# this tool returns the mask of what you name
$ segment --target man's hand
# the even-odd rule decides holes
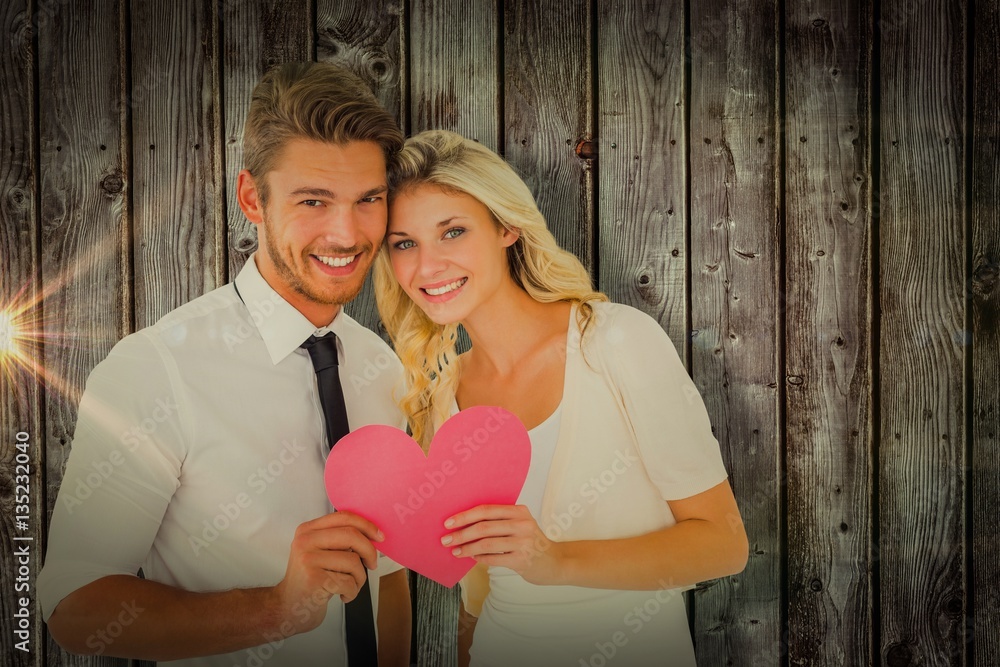
[[[337,594],[345,603],[354,600],[365,580],[366,574],[365,568],[371,570],[377,567],[377,554],[372,542],[382,541],[385,537],[373,523],[357,515],[347,512],[335,512],[302,524],[296,529],[284,578],[274,589],[282,616],[294,626],[294,633],[306,632],[318,626],[325,618],[328,600]]]

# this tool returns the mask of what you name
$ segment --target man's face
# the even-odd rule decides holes
[[[259,192],[248,172],[242,172],[238,184],[240,203],[250,221],[258,226],[260,249],[256,257],[259,271],[271,286],[317,326],[325,325],[335,316],[340,307],[358,294],[385,233],[387,214],[386,197],[387,191],[385,161],[381,148],[375,143],[355,141],[344,144],[334,144],[306,139],[294,139],[285,146],[273,170],[267,173],[268,197],[266,205],[260,201]]]

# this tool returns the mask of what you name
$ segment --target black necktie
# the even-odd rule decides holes
[[[339,375],[338,359],[335,334],[331,333],[322,337],[311,336],[302,345],[309,353],[316,373],[320,399],[326,423],[328,443],[331,448],[350,431],[344,397]],[[369,583],[367,577],[356,598],[346,605],[346,639],[349,667],[377,667],[377,648]]]

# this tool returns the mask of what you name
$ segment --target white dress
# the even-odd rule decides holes
[[[540,586],[529,583],[508,567],[489,567],[490,591],[478,620],[470,653],[472,667],[584,666],[627,665],[646,667],[653,665],[695,665],[682,592],[678,591],[621,591],[562,586]],[[557,443],[562,405],[543,422],[529,431],[532,449],[529,471],[517,503],[528,507],[534,517],[540,516],[543,494]]]

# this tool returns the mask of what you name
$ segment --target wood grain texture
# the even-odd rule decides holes
[[[406,124],[409,103],[405,98],[405,60],[402,39],[404,32],[402,23],[405,3],[401,0],[320,0],[316,5],[317,60],[324,62],[332,62],[345,66],[363,79],[372,89],[383,106],[393,114],[403,128]],[[358,322],[379,333],[381,325],[376,308],[372,278],[369,274],[359,295],[345,307],[345,311]]]
[[[801,379],[787,385],[788,564],[788,663],[807,665],[864,665],[872,663],[872,596],[869,553],[872,500],[871,270],[870,266],[871,184],[870,84],[872,36],[871,13],[867,0],[819,0],[808,3],[786,3],[786,302],[786,362],[788,375]]]
[[[242,141],[244,124],[253,89],[263,74],[272,67],[281,63],[313,60],[314,42],[314,22],[311,0],[238,0],[220,3],[221,11],[223,63],[222,83],[224,94],[224,115],[226,216],[228,229],[228,278],[233,280],[251,253],[257,248],[256,229],[244,216],[237,203],[235,190],[236,176],[243,167]]]
[[[46,345],[44,363],[50,377],[45,400],[46,496],[51,514],[73,437],[78,401],[88,374],[130,328],[132,295],[130,290],[129,255],[128,165],[130,146],[124,132],[127,101],[125,97],[125,45],[124,6],[113,0],[95,0],[86,6],[59,4],[38,32],[39,56],[39,98],[42,282],[48,295],[45,302],[45,333],[64,337],[61,344]],[[78,666],[125,665],[127,661],[69,655],[49,640],[48,663]]]
[[[414,617],[415,633],[415,641],[417,649],[417,667],[455,667],[457,663],[457,649],[458,611],[460,603],[460,590],[458,586],[449,589],[416,573],[411,573],[411,588],[416,601],[416,612]]]
[[[974,618],[967,620],[966,639],[974,641],[974,666],[991,667],[1000,663],[1000,588],[995,584],[1000,578],[1000,520],[996,511],[1000,504],[1000,458],[997,454],[1000,441],[1000,287],[1000,174],[997,169],[1000,159],[1000,96],[996,85],[975,85],[970,93],[973,97],[972,178],[972,247],[971,306],[972,332],[972,459],[971,493],[973,538],[972,548]],[[995,81],[1000,64],[1000,5],[995,2],[976,2],[974,10],[974,44],[973,81],[978,82]]]
[[[0,112],[0,188],[0,572],[3,594],[0,598],[0,663],[16,667],[44,665],[45,636],[36,593],[36,578],[42,564],[46,519],[44,504],[44,435],[41,418],[40,392],[36,376],[10,356],[12,352],[39,360],[41,348],[18,339],[8,327],[13,322],[19,330],[29,331],[38,326],[40,287],[36,279],[39,262],[37,211],[35,205],[37,164],[33,141],[38,119],[33,116],[35,57],[28,1],[16,0],[0,6],[0,29],[5,43],[0,52]],[[20,597],[29,599],[30,634],[22,651],[17,645],[26,640],[14,632],[21,629],[14,613],[21,612]],[[15,551],[28,548],[27,571]],[[18,450],[21,440],[28,446]]]
[[[131,21],[132,80],[129,95],[132,122],[135,306],[135,324],[137,329],[151,324],[171,310],[216,287],[224,271],[224,252],[215,245],[223,220],[217,219],[215,202],[220,190],[215,182],[215,157],[217,98],[213,89],[217,47],[212,20],[213,3],[206,0],[184,0],[170,3],[142,2],[132,4]]]
[[[539,3],[532,0],[504,0],[504,62],[505,156],[531,189],[559,244],[580,258],[588,269],[594,268],[593,228],[594,224],[593,187],[593,160],[577,157],[576,148],[582,142],[592,140],[593,108],[591,81],[591,20],[588,3],[578,0],[556,3]]]
[[[965,362],[966,252],[964,170],[966,30],[966,2],[942,0],[913,3],[888,0],[881,5],[886,22],[881,29],[881,73],[880,342],[880,378],[879,525],[881,653],[886,665],[965,665],[966,648],[962,635],[967,601],[965,562],[964,472],[966,427]]]
[[[501,124],[498,35],[499,29],[496,3],[488,0],[417,0],[411,3],[409,22],[411,82],[411,128],[413,133],[431,129],[452,130],[477,141],[494,151],[498,150]]]
[[[784,517],[780,514],[781,454],[779,399],[778,335],[779,331],[778,161],[776,72],[777,10],[775,1],[691,3],[691,120],[690,127],[692,368],[695,381],[705,401],[722,451],[750,541],[750,560],[743,574],[717,581],[694,595],[696,653],[701,664],[777,665],[787,650],[782,633],[781,557],[780,538]]]
[[[671,337],[682,358],[686,357],[687,340],[686,153],[684,94],[684,3],[680,0],[642,5],[603,0],[598,3],[598,145],[599,161],[598,198],[600,287],[613,301],[638,307],[658,320]]]

